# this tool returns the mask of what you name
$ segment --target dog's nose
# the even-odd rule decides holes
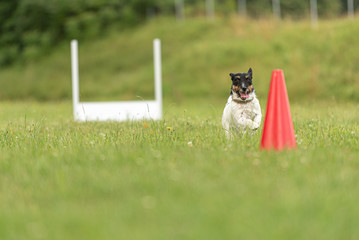
[[[244,92],[248,89],[246,87],[242,87],[242,91]]]

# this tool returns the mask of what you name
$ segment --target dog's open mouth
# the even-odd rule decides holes
[[[243,100],[247,99],[248,97],[249,99],[249,95],[243,92],[239,92],[240,98]]]

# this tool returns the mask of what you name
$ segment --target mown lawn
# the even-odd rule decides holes
[[[359,193],[359,110],[356,104],[338,104],[334,102],[291,105],[298,146],[297,151],[269,152],[259,150],[261,130],[252,135],[240,136],[234,141],[226,140],[220,125],[223,104],[204,102],[167,103],[164,110],[164,120],[156,122],[149,121],[120,123],[75,123],[72,119],[71,103],[4,102],[0,104],[0,239],[212,239],[358,239]],[[263,113],[266,108],[262,102]]]

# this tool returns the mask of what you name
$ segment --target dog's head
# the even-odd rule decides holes
[[[231,95],[233,92],[235,93],[243,100],[244,100],[248,98],[250,93],[252,93],[254,89],[252,83],[252,70],[250,67],[247,73],[232,73],[228,74],[231,76],[232,83],[231,90]]]

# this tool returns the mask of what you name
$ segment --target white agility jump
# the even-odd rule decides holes
[[[78,44],[77,40],[71,40],[72,80],[73,105],[74,121],[127,121],[148,119],[159,120],[162,118],[162,80],[161,57],[161,41],[158,39],[154,39],[153,43],[154,59],[154,73],[155,95],[155,100],[151,100],[147,101],[143,100],[133,101],[105,102],[80,102],[79,91],[79,79],[78,56]]]

